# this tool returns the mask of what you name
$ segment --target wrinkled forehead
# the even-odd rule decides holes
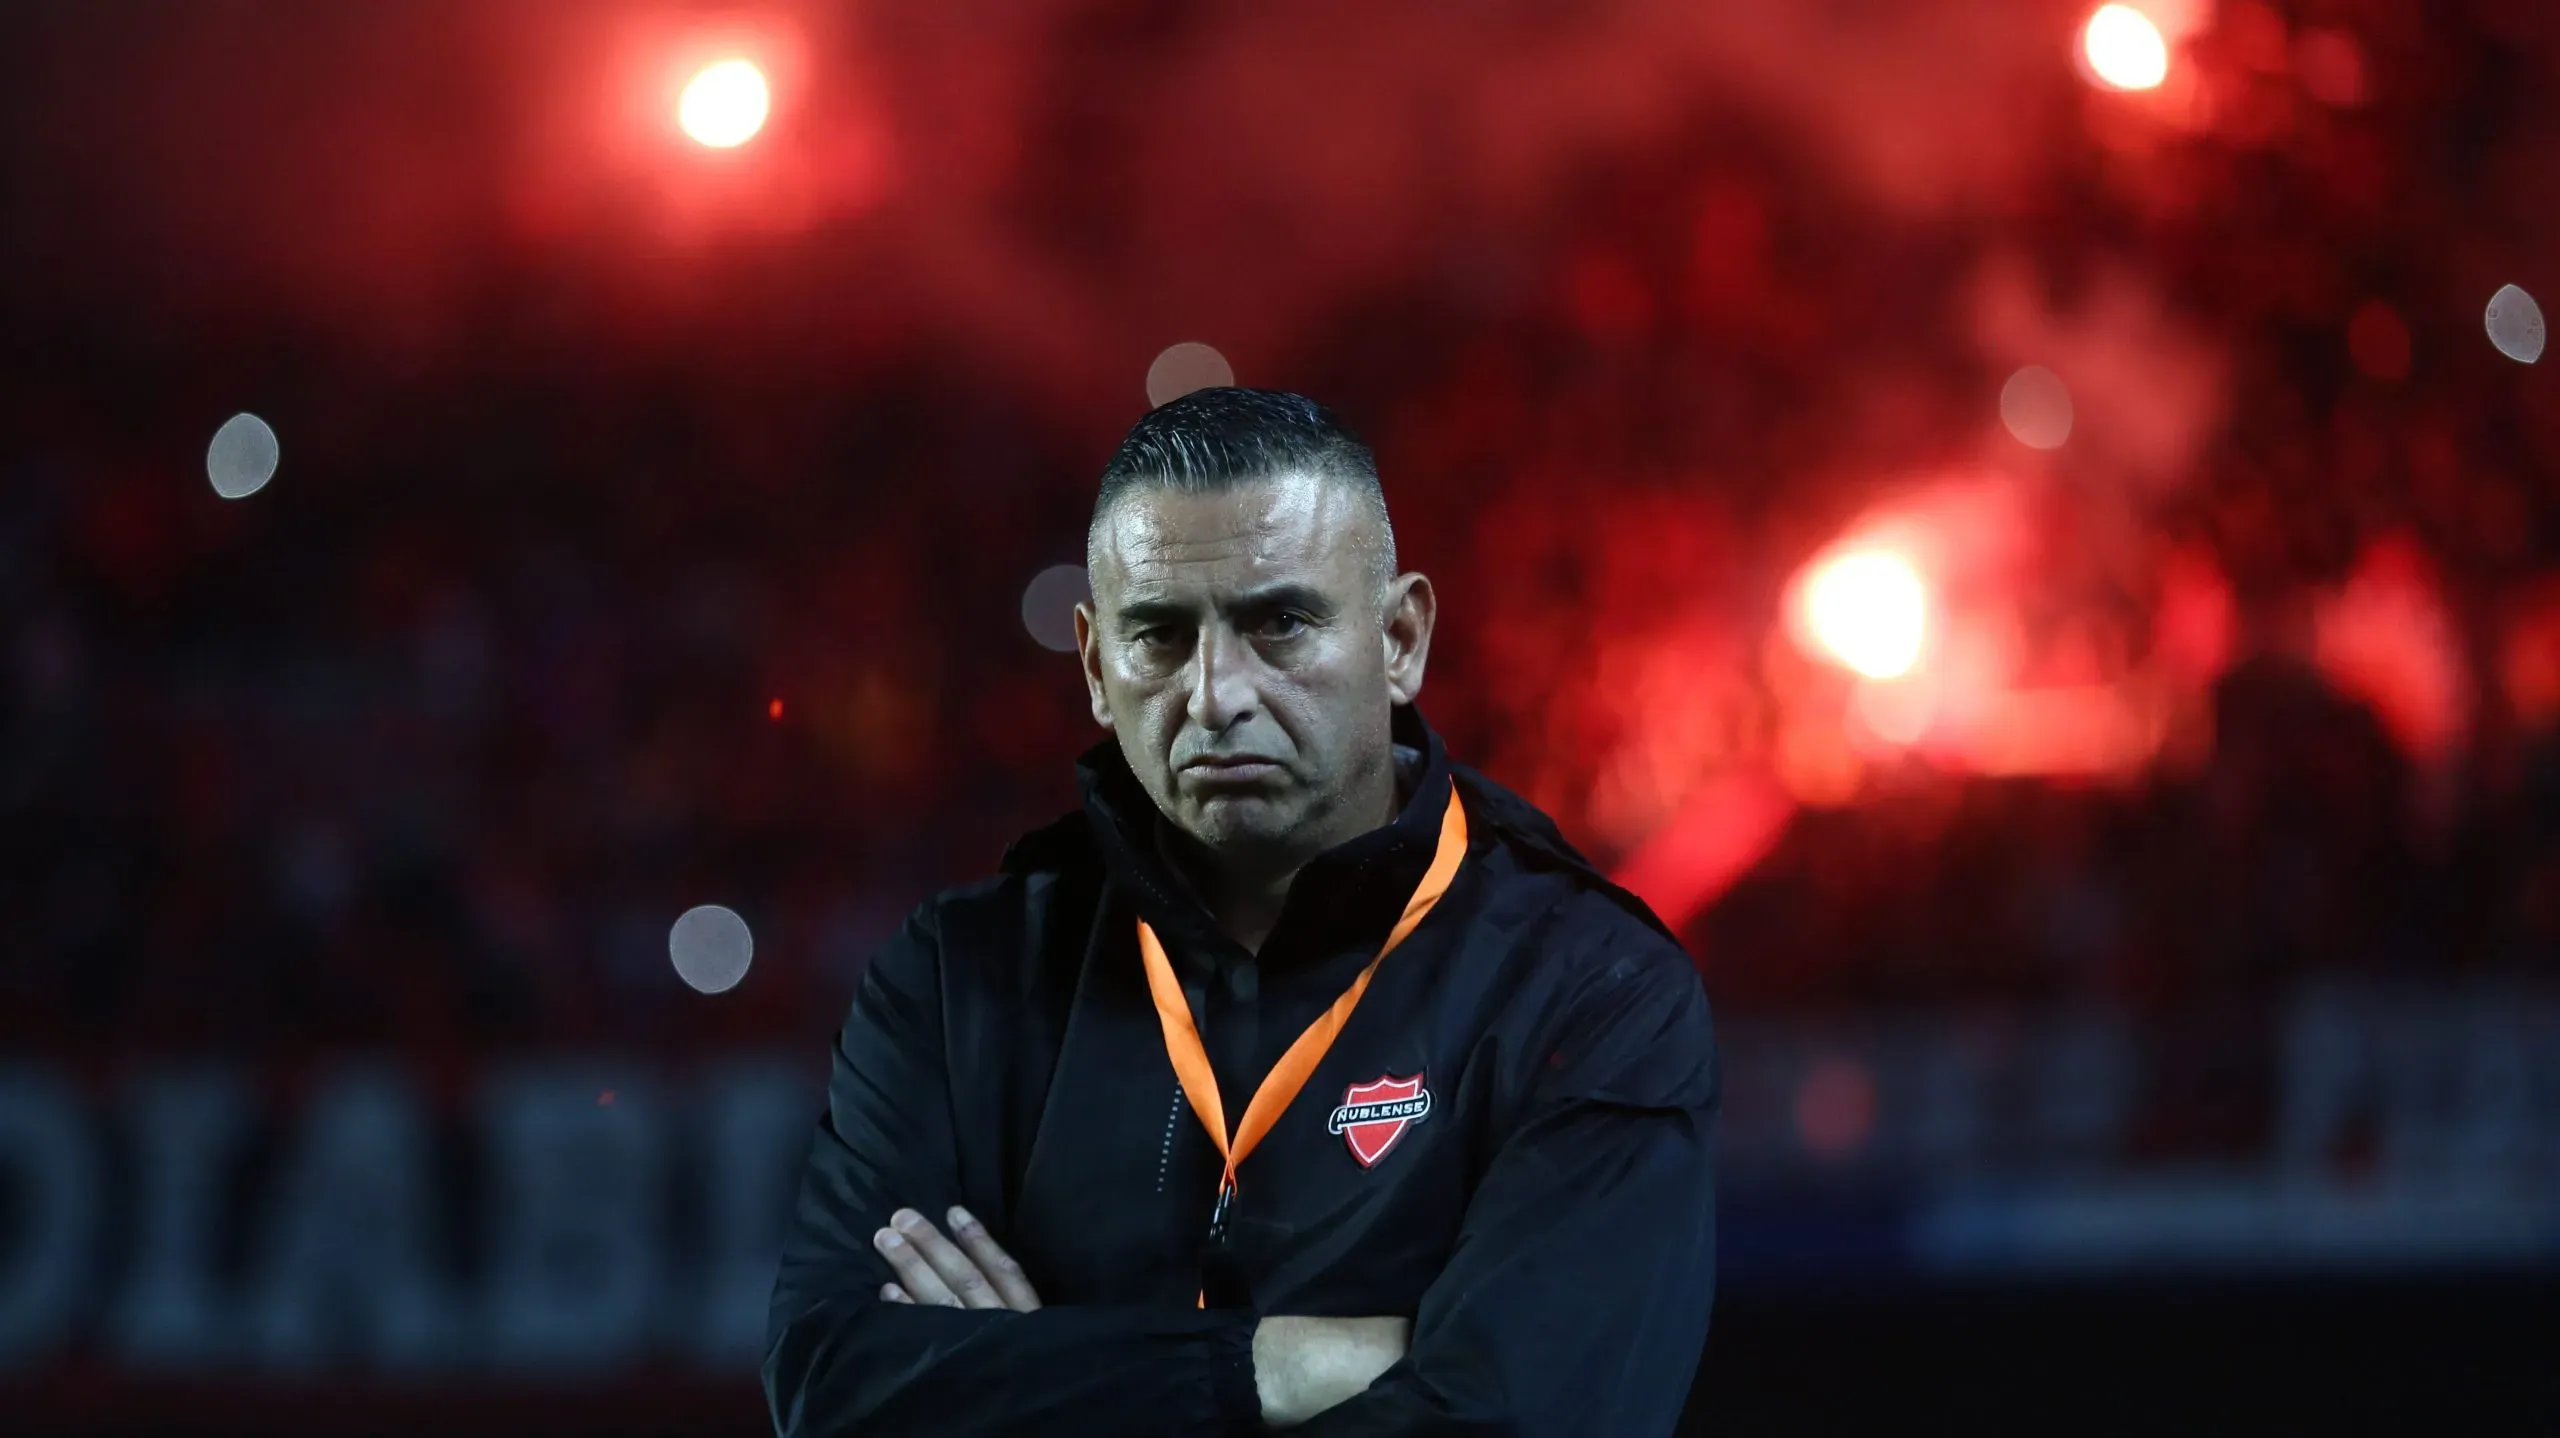
[[[1373,519],[1355,497],[1319,477],[1293,474],[1205,493],[1142,489],[1119,499],[1094,537],[1090,572],[1095,599],[1103,607],[1170,599],[1218,599],[1280,585],[1299,585],[1347,600],[1363,575]]]

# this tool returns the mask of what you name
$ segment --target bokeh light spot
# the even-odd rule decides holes
[[[218,429],[207,452],[207,472],[215,492],[226,499],[243,498],[265,487],[276,471],[280,458],[280,444],[272,428],[255,414],[243,413],[234,416]]]
[[[781,698],[777,697],[770,700],[768,708],[769,719],[780,722],[784,713],[784,703]]]
[[[2004,385],[2000,397],[2001,420],[2020,443],[2037,450],[2057,449],[2070,437],[2074,414],[2069,388],[2057,374],[2044,366],[2030,365],[2015,372]]]
[[[2538,305],[2531,295],[2516,285],[2508,284],[2499,289],[2489,302],[2485,318],[2487,332],[2494,346],[2509,358],[2528,365],[2538,361],[2546,342],[2545,322]]]
[[[1160,406],[1198,389],[1231,386],[1236,383],[1233,369],[1225,357],[1212,346],[1197,342],[1183,342],[1165,348],[1152,363],[1146,378],[1146,390],[1151,406]]]
[[[679,102],[679,123],[686,134],[708,148],[732,148],[753,137],[763,126],[770,109],[770,94],[763,74],[752,62],[733,58],[704,68],[686,87]]]
[[[1040,571],[1026,587],[1022,600],[1022,620],[1031,637],[1045,648],[1061,653],[1075,653],[1074,608],[1090,598],[1089,582],[1084,566],[1063,563]]]
[[[2389,305],[2377,300],[2361,305],[2349,322],[2348,340],[2350,353],[2359,370],[2373,379],[2398,380],[2407,376],[2411,361],[2411,339],[2405,323]]]
[[[1827,561],[1811,576],[1806,588],[1806,616],[1813,637],[1832,658],[1867,678],[1888,679],[1908,672],[1918,661],[1927,631],[1927,590],[1917,570],[1901,556],[1869,549]]]
[[[692,988],[707,994],[723,992],[736,986],[744,977],[753,957],[753,940],[746,922],[734,911],[721,905],[701,905],[685,911],[670,929],[669,952],[679,977]]]
[[[2120,90],[2147,90],[2159,86],[2167,76],[2168,50],[2160,29],[2148,16],[2124,4],[2105,4],[2093,13],[2082,31],[2082,50],[2091,71],[2102,83]]]
[[[1863,1065],[1853,1059],[1833,1057],[1818,1062],[1809,1069],[1795,1094],[1794,1115],[1801,1141],[1808,1152],[1822,1158],[1835,1160],[1849,1156],[1866,1143],[1877,1115],[1875,1084]]]

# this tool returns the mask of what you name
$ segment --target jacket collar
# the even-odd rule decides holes
[[[1360,943],[1382,943],[1436,853],[1453,769],[1440,739],[1413,705],[1392,712],[1390,738],[1395,747],[1401,809],[1390,823],[1347,840],[1310,861],[1294,881],[1278,925],[1264,945],[1264,955],[1321,954]],[[1086,827],[1115,888],[1128,897],[1176,955],[1213,956],[1222,962],[1246,958],[1245,951],[1223,933],[1161,855],[1155,837],[1162,816],[1112,739],[1088,749],[1078,763]]]
[[[1299,897],[1324,891],[1328,877],[1350,880],[1351,900],[1340,916],[1345,934],[1364,924],[1371,942],[1381,942],[1435,852],[1443,797],[1425,805],[1422,797],[1443,795],[1452,775],[1467,809],[1472,856],[1498,843],[1523,867],[1570,874],[1675,943],[1678,938],[1641,899],[1611,881],[1565,839],[1547,815],[1521,797],[1450,757],[1416,708],[1397,708],[1390,732],[1399,754],[1400,790],[1406,801],[1395,822],[1319,857],[1294,886],[1286,924],[1295,926],[1299,909],[1318,910],[1324,900]],[[1015,875],[1088,873],[1100,867],[1116,889],[1133,899],[1177,953],[1242,955],[1170,873],[1153,845],[1154,804],[1129,770],[1114,741],[1106,740],[1083,755],[1077,765],[1085,806],[1017,839],[1004,853],[1000,868]]]

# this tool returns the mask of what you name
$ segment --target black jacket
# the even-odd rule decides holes
[[[1308,1438],[1379,1434],[1657,1435],[1674,1428],[1703,1346],[1714,1276],[1712,1139],[1720,1092],[1708,1008],[1695,967],[1642,903],[1599,876],[1529,804],[1449,759],[1416,711],[1395,714],[1408,802],[1397,821],[1323,854],[1303,871],[1258,958],[1223,936],[1155,855],[1152,803],[1109,742],[1081,761],[1085,809],[1014,844],[996,877],[928,901],[870,963],[834,1052],[833,1075],[773,1295],[764,1382],[781,1435],[1206,1434],[1261,1431],[1250,1344],[1257,1315],[1413,1315],[1411,1353],[1362,1395],[1303,1425]],[[1290,1110],[1243,1164],[1223,1246],[1205,1244],[1221,1162],[1178,1090],[1137,954],[1133,921],[1147,917],[1174,957],[1232,1122],[1272,1063],[1375,954],[1433,854],[1452,776],[1471,826],[1468,857],[1442,903],[1393,954]],[[889,1305],[876,1297],[893,1275],[869,1238],[902,1205],[936,1219],[955,1202],[970,1208],[1021,1263],[1047,1306],[1031,1314]],[[1354,1085],[1420,1076],[1431,1101],[1422,1117],[1359,1130],[1370,1163],[1329,1122]]]

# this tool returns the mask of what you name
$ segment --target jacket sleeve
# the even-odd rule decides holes
[[[878,1295],[894,1274],[869,1241],[896,1208],[912,1206],[936,1218],[959,1198],[948,1062],[943,1046],[940,946],[936,914],[928,905],[871,961],[836,1045],[828,1097],[785,1239],[772,1306],[763,1381],[780,1438],[842,1438],[853,1434],[986,1435],[1030,1432],[1211,1435],[1259,1426],[1249,1315],[1184,1308],[1046,1307],[1028,1314],[921,1307],[883,1302]]]
[[[1678,948],[1653,938],[1641,954],[1610,962],[1572,1002],[1523,1122],[1498,1149],[1467,1210],[1453,1257],[1421,1302],[1408,1355],[1362,1394],[1317,1416],[1299,1431],[1307,1438],[1481,1434],[1640,1438],[1674,1431],[1702,1356],[1714,1281],[1712,1138],[1721,1090],[1708,1007],[1695,967]]]

